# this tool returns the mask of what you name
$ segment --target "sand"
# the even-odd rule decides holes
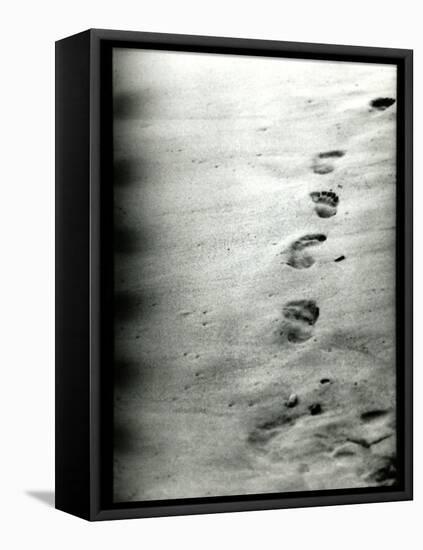
[[[115,55],[115,212],[116,234],[115,273],[116,304],[114,500],[129,501],[381,486],[395,484],[395,261],[396,105],[370,107],[372,99],[396,96],[396,68],[387,66],[299,61],[116,50]]]

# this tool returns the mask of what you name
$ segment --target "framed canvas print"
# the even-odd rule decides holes
[[[96,30],[87,31],[56,43],[56,507],[91,520],[405,500],[412,499],[412,51],[406,50]]]

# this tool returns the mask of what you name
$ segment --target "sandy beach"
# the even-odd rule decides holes
[[[371,102],[396,97],[396,71],[394,66],[175,53],[119,49],[114,52],[115,121],[114,130],[116,259],[114,499],[128,501],[350,488],[390,485],[396,482],[395,377],[395,258],[396,102]]]

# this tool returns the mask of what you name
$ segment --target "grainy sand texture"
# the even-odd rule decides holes
[[[126,49],[113,50],[114,133],[115,290],[114,497],[116,502],[382,486],[396,483],[395,286],[396,74],[395,66]]]

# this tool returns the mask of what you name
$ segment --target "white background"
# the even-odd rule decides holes
[[[335,0],[237,2],[229,0],[151,0],[147,2],[98,0],[68,1],[27,0],[4,4],[1,9],[1,112],[0,127],[2,159],[0,174],[0,305],[1,339],[0,354],[1,376],[0,412],[1,432],[0,477],[0,545],[4,548],[112,548],[133,546],[147,548],[292,548],[329,549],[417,548],[422,537],[423,498],[422,401],[417,399],[422,388],[419,308],[422,304],[422,290],[418,283],[423,276],[418,243],[423,234],[423,220],[418,209],[422,202],[422,168],[417,154],[415,165],[416,318],[415,383],[415,501],[411,502],[142,520],[133,520],[91,524],[57,511],[50,505],[54,483],[54,103],[54,41],[90,27],[315,42],[410,48],[415,50],[415,151],[419,151],[423,136],[417,121],[422,120],[421,103],[423,92],[420,54],[423,44],[419,3],[414,0],[357,0],[348,3]]]

